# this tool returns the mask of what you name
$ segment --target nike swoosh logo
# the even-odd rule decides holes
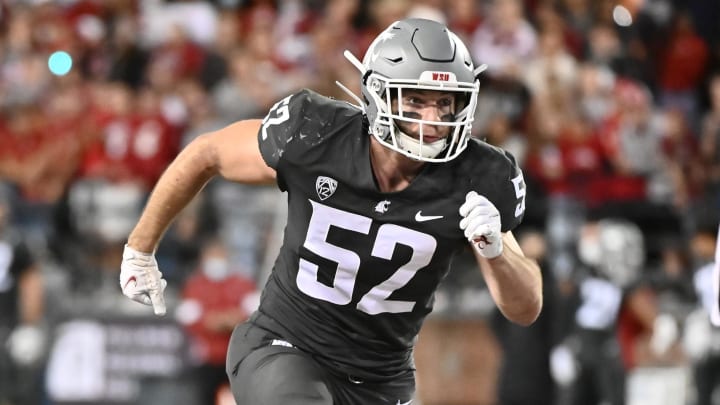
[[[399,399],[396,405],[410,405],[412,403],[412,399],[406,402],[401,403]]]
[[[135,276],[131,276],[127,281],[124,286],[123,289],[126,289],[129,284],[131,281],[136,283],[137,285],[137,281]]]
[[[443,218],[443,216],[428,216],[422,215],[422,211],[418,211],[415,216],[415,220],[418,222],[423,222],[438,219]],[[402,405],[404,404],[399,404]]]

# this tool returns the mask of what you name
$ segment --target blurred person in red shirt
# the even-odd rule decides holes
[[[638,201],[653,200],[659,202],[668,197],[672,186],[668,176],[666,163],[662,151],[662,131],[657,111],[653,103],[652,95],[644,85],[633,80],[619,79],[615,85],[615,110],[599,126],[599,139],[610,164],[610,175],[605,188],[604,196],[607,201]]]
[[[87,105],[84,101],[84,93],[82,84],[78,75],[73,73],[55,81],[54,86],[40,101],[33,103],[28,102],[11,107],[4,115],[7,119],[0,132],[0,175],[19,186],[23,198],[33,202],[54,203],[62,196],[69,180],[77,168],[78,160],[87,135],[84,112]]]
[[[580,113],[569,111],[552,111],[545,108],[536,109],[534,116],[537,120],[537,134],[530,149],[525,163],[528,174],[538,180],[549,197],[569,198],[587,205],[594,204],[603,190],[596,190],[605,173],[606,158],[596,135],[589,124]]]
[[[10,110],[7,115],[7,120],[0,130],[0,178],[5,179],[16,187],[20,196],[12,222],[31,233],[29,237],[38,243],[44,244],[53,231],[53,214],[77,170],[83,143],[83,128],[82,117],[78,114],[82,109],[81,99],[73,88],[63,88],[49,94],[44,105],[29,105],[18,106]]]
[[[658,80],[660,104],[665,107],[679,109],[693,118],[697,113],[697,91],[704,78],[709,60],[709,48],[701,36],[696,33],[691,16],[683,11],[676,14],[668,40],[663,47],[664,51],[659,57],[659,76]]]
[[[684,366],[686,358],[679,343],[680,326],[683,319],[687,318],[693,305],[694,295],[689,262],[682,240],[667,241],[658,255],[654,268],[646,272],[641,283],[625,298],[618,316],[618,337],[620,341],[622,359],[626,369],[631,370],[644,367]]]
[[[615,111],[599,126],[598,137],[609,164],[608,174],[603,182],[598,185],[598,195],[602,197],[595,208],[603,211],[605,216],[619,216],[634,221],[648,234],[654,235],[647,247],[650,255],[656,254],[661,247],[657,242],[663,237],[671,237],[682,232],[683,211],[687,208],[688,199],[687,174],[681,171],[676,160],[682,155],[680,146],[668,142],[668,131],[682,131],[681,127],[673,129],[664,112],[657,108],[648,89],[640,83],[632,80],[620,79],[615,84]],[[677,149],[677,156],[672,150]]]
[[[151,90],[146,89],[136,95],[123,83],[112,83],[99,93],[98,97],[102,97],[109,108],[98,111],[96,118],[99,128],[95,142],[85,154],[81,173],[81,177],[100,178],[112,182],[124,182],[137,183],[145,192],[149,192],[152,186],[169,162],[177,152],[179,143],[177,132],[163,117],[159,111],[157,95]]]
[[[194,376],[199,385],[199,404],[214,404],[218,389],[229,383],[225,370],[225,361],[231,334],[235,326],[246,319],[255,310],[259,303],[259,296],[254,282],[243,276],[229,263],[228,252],[222,240],[214,238],[207,241],[202,248],[199,268],[187,279],[182,292],[182,299],[175,316],[185,327],[190,339],[190,359],[195,363]]]

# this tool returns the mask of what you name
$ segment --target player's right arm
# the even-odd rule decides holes
[[[123,294],[135,301],[152,306],[156,315],[163,315],[166,311],[163,293],[167,282],[162,278],[154,253],[163,234],[181,210],[187,206],[209,180],[218,175],[232,181],[250,184],[272,183],[276,175],[275,170],[267,166],[259,150],[257,135],[261,125],[261,120],[248,120],[238,122],[220,130],[201,135],[182,150],[158,180],[138,222],[130,234],[123,253],[120,275],[120,284]]]
[[[261,125],[261,120],[247,120],[237,122],[217,131],[201,135],[183,149],[158,180],[139,220],[128,239],[128,245],[139,252],[154,252],[163,234],[177,215],[200,191],[211,178],[219,175],[228,180],[249,184],[266,184],[275,181],[275,171],[266,164],[260,153],[257,138],[258,131]]]
[[[182,209],[186,207],[212,177],[220,176],[231,181],[248,184],[264,184],[278,182],[282,190],[282,162],[301,162],[309,148],[316,148],[324,138],[319,135],[308,142],[304,136],[294,136],[301,132],[322,134],[324,132],[307,123],[328,122],[328,114],[335,116],[338,108],[320,108],[335,103],[307,90],[302,90],[279,101],[272,107],[264,120],[250,120],[240,121],[220,130],[201,135],[182,150],[158,180],[138,222],[129,236],[121,264],[120,283],[124,295],[138,302],[153,306],[156,314],[165,314],[163,293],[166,283],[163,279],[154,256],[154,252],[163,234]],[[359,117],[356,110],[347,109],[346,116]]]

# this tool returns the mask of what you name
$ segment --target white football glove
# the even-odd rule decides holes
[[[495,258],[501,254],[503,250],[503,246],[501,230],[501,221],[499,212],[495,206],[485,197],[474,191],[470,191],[466,196],[466,200],[461,206],[459,210],[460,214],[463,218],[460,222],[460,227],[469,241],[475,245],[482,256],[489,259]]]
[[[140,252],[127,245],[125,245],[121,267],[120,278],[120,285],[124,295],[139,303],[153,306],[155,315],[165,315],[166,309],[163,293],[167,284],[166,280],[162,279],[162,273],[159,271],[157,262],[153,253],[148,253]]]

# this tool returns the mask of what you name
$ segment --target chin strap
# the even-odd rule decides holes
[[[406,134],[401,131],[397,130],[397,135],[396,135],[398,146],[402,149],[414,155],[426,158],[434,158],[442,152],[445,148],[447,143],[447,139],[443,138],[430,143],[422,143],[418,140]]]

